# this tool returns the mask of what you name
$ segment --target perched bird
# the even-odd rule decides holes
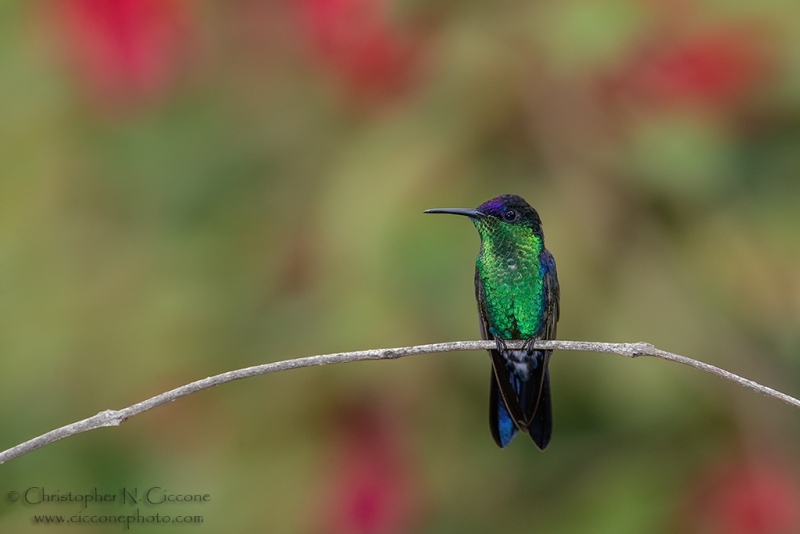
[[[492,362],[490,401],[490,425],[493,438],[500,447],[508,445],[519,430],[529,433],[536,445],[544,451],[550,440],[552,432],[552,412],[548,365],[552,351],[534,350],[534,340],[555,339],[559,310],[559,288],[554,257],[544,246],[544,238],[539,215],[524,199],[515,195],[503,195],[492,199],[473,209],[449,208],[425,210],[425,213],[442,213],[469,216],[480,235],[481,247],[477,259],[475,274],[475,290],[483,339],[495,340],[496,348],[489,351]],[[527,340],[522,349],[510,349],[505,345],[507,340]]]

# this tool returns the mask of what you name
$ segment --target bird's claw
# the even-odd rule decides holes
[[[532,337],[525,341],[525,342],[522,348],[526,351],[527,356],[532,356],[535,351],[535,345],[536,339]]]

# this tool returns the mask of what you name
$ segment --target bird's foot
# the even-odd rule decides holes
[[[532,338],[527,339],[523,345],[522,349],[526,352],[527,356],[532,356],[535,351],[535,342],[538,340],[534,337],[530,337]]]

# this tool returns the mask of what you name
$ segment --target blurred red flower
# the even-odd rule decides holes
[[[380,97],[399,93],[410,86],[417,62],[419,45],[415,42],[411,31],[394,23],[391,19],[387,2],[382,0],[299,0],[300,14],[306,37],[317,60],[345,83],[358,96]]]
[[[705,526],[704,531],[723,534],[795,534],[800,532],[800,487],[796,473],[791,469],[784,466],[759,462],[749,464],[743,460],[714,471],[704,479],[697,504],[698,523]]]
[[[662,103],[672,103],[725,104],[738,101],[752,90],[765,73],[766,59],[763,48],[753,34],[745,31],[726,30],[689,37],[660,46],[633,65],[623,77],[626,90],[636,95]]]
[[[334,449],[332,470],[324,495],[324,523],[320,530],[326,534],[397,534],[410,532],[416,519],[416,499],[413,482],[410,476],[406,450],[395,412],[377,407],[366,401],[347,406],[339,419],[339,438]]]
[[[174,82],[180,66],[186,60],[193,35],[189,6],[184,0],[62,0],[57,4],[56,23],[64,37],[69,63],[75,67],[80,78],[96,97],[114,101],[158,97]]]

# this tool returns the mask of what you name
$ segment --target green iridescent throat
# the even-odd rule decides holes
[[[509,224],[492,217],[473,220],[481,238],[481,249],[477,259],[477,270],[484,286],[486,311],[490,331],[493,336],[503,339],[526,339],[540,335],[544,325],[545,300],[544,295],[544,274],[541,266],[540,255],[544,247],[542,237],[535,234],[530,227],[518,224]]]

